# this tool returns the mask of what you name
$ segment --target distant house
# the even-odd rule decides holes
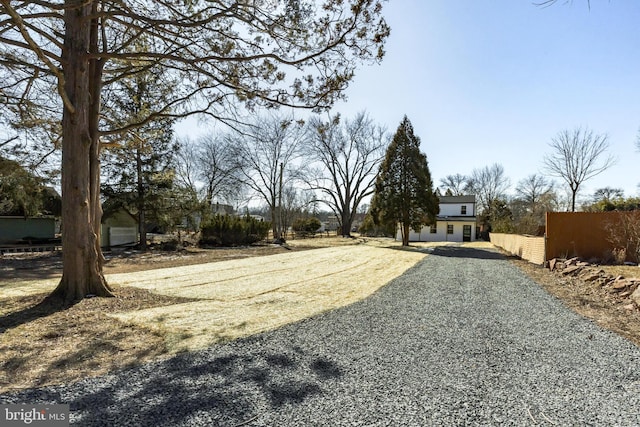
[[[477,240],[477,216],[475,195],[466,195],[464,196],[439,196],[439,204],[440,210],[438,215],[436,224],[423,227],[418,233],[410,229],[409,241],[450,242],[468,242]],[[398,229],[397,240],[402,240],[401,232]]]
[[[337,215],[333,214],[329,214],[331,215],[327,215],[326,221],[322,222],[322,231],[335,231],[339,229],[341,224],[340,225],[340,220]]]

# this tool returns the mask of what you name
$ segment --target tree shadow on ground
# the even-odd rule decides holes
[[[85,426],[120,425],[146,425],[167,426],[191,424],[226,425],[247,425],[254,420],[258,422],[264,409],[298,404],[313,396],[322,394],[324,383],[338,379],[344,375],[343,369],[327,356],[309,353],[299,348],[285,348],[280,351],[263,349],[261,342],[254,341],[247,352],[247,345],[216,348],[200,352],[180,354],[164,361],[122,371],[113,376],[106,376],[99,381],[87,380],[71,386],[75,391],[67,392],[61,387],[27,390],[10,397],[13,403],[34,402],[70,404],[73,423]]]
[[[449,245],[423,247],[417,246],[398,246],[388,247],[387,249],[399,251],[416,252],[446,257],[461,258],[492,259],[501,260],[507,258],[497,250],[491,249],[466,247],[459,244]]]
[[[42,299],[36,304],[20,310],[12,312],[4,316],[0,317],[0,334],[11,328],[16,327],[70,308],[74,303],[69,304],[64,302],[62,299],[44,295],[32,295],[24,298],[42,297]]]
[[[438,246],[431,253],[435,256],[458,258],[471,258],[476,259],[499,260],[506,260],[506,257],[498,251],[490,249],[483,249],[460,246]]]
[[[0,281],[11,281],[17,278],[21,280],[42,280],[60,277],[62,273],[62,258],[61,253],[57,252],[43,254],[23,257],[10,255],[0,256]]]

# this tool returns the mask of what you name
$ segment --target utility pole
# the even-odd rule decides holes
[[[278,223],[276,227],[278,234],[277,238],[284,240],[283,232],[282,227],[283,222],[282,213],[282,203],[283,181],[283,164],[281,161],[280,166],[279,180],[278,199],[278,212],[277,219]]]

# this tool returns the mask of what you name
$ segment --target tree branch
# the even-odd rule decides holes
[[[0,0],[0,2],[4,7],[28,45],[30,50],[34,52],[41,61],[43,61],[50,71],[57,77],[58,85],[58,92],[65,106],[72,114],[75,113],[75,107],[70,100],[64,88],[65,80],[63,72],[55,66],[36,42],[32,39],[27,30],[21,16],[12,7],[9,0]]]

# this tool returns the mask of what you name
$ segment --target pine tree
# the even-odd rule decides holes
[[[116,139],[116,143],[109,144],[109,149],[103,152],[104,170],[106,181],[101,188],[103,193],[108,199],[105,208],[117,208],[122,207],[137,217],[138,221],[141,249],[147,250],[146,233],[148,228],[162,228],[172,225],[175,221],[168,219],[171,209],[175,173],[174,168],[179,145],[173,140],[173,125],[175,120],[171,118],[162,118],[134,127],[135,131],[128,132]],[[142,122],[155,102],[165,99],[171,88],[162,81],[167,78],[155,68],[144,74],[140,74],[128,79],[123,79],[119,82],[117,94],[105,108],[111,115],[113,121],[124,127],[136,122]]]
[[[424,225],[435,223],[437,214],[439,210],[439,201],[433,190],[433,185],[426,156],[420,150],[420,139],[414,135],[413,127],[405,115],[388,148],[376,181],[375,190],[371,205],[371,212],[377,224],[399,224],[401,229],[403,246],[408,246],[409,230],[411,228],[417,231]]]

